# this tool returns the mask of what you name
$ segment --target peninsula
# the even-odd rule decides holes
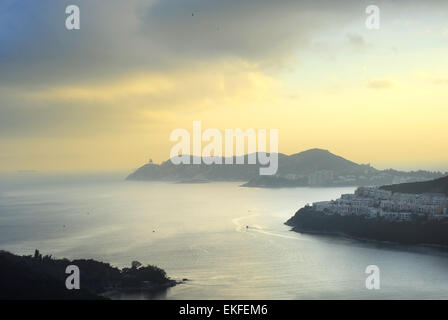
[[[189,164],[173,164],[169,159],[158,165],[151,160],[128,176],[126,180],[143,181],[163,181],[179,183],[194,182],[236,181],[243,182],[242,187],[276,188],[299,187],[377,186],[398,183],[412,182],[429,180],[442,177],[445,173],[425,171],[415,171],[407,172],[390,169],[386,170],[378,170],[368,164],[359,164],[325,150],[316,148],[290,155],[278,153],[278,172],[274,175],[259,175],[260,164],[249,164],[248,157],[255,154],[241,156],[238,162],[235,156],[231,161],[221,160],[221,164],[207,164],[195,161],[196,157],[190,156]],[[259,152],[254,157],[260,157]],[[230,162],[234,164],[224,164]]]
[[[409,244],[423,244],[448,246],[448,176],[443,178],[425,182],[409,183],[378,187],[359,187],[354,194],[343,194],[339,199],[314,203],[306,206],[297,211],[295,215],[284,224],[294,227],[292,230],[303,233],[320,233],[341,234],[352,237]]]

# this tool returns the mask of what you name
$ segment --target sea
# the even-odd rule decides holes
[[[151,298],[160,299],[431,299],[448,299],[448,251],[444,249],[364,241],[335,236],[297,233],[284,224],[298,209],[311,202],[335,199],[346,193],[352,193],[355,188],[286,188],[270,189],[241,187],[242,182],[184,183],[125,181],[125,175],[43,175],[32,173],[0,175],[0,250],[27,255],[33,254],[35,249],[58,258],[92,258],[120,267],[130,266],[133,260],[163,268],[172,279],[187,281]],[[373,265],[379,267],[379,289],[368,289],[366,268]],[[149,299],[143,292],[115,297],[122,299]]]

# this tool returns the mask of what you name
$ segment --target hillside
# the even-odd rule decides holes
[[[417,194],[418,193],[443,193],[448,195],[448,176],[446,176],[441,178],[429,181],[409,183],[397,184],[385,186],[382,186],[381,189],[388,190],[394,192]]]
[[[358,239],[382,241],[392,242],[410,245],[423,244],[427,245],[448,246],[448,223],[434,220],[418,222],[408,222],[390,221],[382,218],[376,219],[367,219],[361,216],[353,215],[346,215],[344,216],[336,214],[330,215],[318,211],[314,211],[312,207],[305,206],[297,211],[285,224],[292,227],[292,231],[301,233],[320,234],[329,234],[337,236],[348,236]]]
[[[164,270],[154,266],[142,266],[138,263],[130,268],[119,269],[108,264],[90,259],[89,260],[81,259],[71,261],[67,259],[55,259],[50,256],[42,256],[37,249],[34,256],[20,256],[0,250],[0,299],[10,299],[41,300],[45,299],[70,300],[89,300],[106,299],[102,296],[107,292],[124,292],[136,290],[145,290],[145,292],[155,292],[164,290],[168,287],[176,285],[177,282],[168,278]],[[65,270],[68,265],[75,265],[79,267],[81,273],[79,290],[67,290],[65,283],[67,276]]]
[[[269,188],[311,186],[324,187],[337,186],[385,185],[394,183],[422,181],[441,177],[443,174],[424,171],[410,172],[405,172],[394,170],[378,170],[367,164],[359,164],[334,154],[327,150],[315,148],[291,155],[278,154],[278,169],[275,176],[259,176],[259,164],[248,164],[248,154],[242,159],[244,164],[215,164],[209,165],[203,164],[187,164],[175,165],[169,160],[160,164],[147,163],[128,176],[126,180],[152,181],[190,182],[236,181],[247,182],[242,186],[249,187],[264,187]],[[235,156],[232,163],[236,163]],[[191,163],[194,157],[190,156]],[[222,163],[226,163],[223,158]]]
[[[196,179],[204,179],[212,181],[226,181],[231,180],[242,181],[246,181],[259,176],[259,164],[249,165],[247,160],[248,156],[244,155],[244,164],[222,165],[191,164],[189,165],[174,165],[168,160],[159,165],[151,163],[144,165],[128,176],[128,180],[162,180],[173,181]],[[291,155],[278,154],[278,167],[277,176],[284,176],[290,174],[306,176],[320,170],[329,170],[337,172],[355,173],[363,171],[365,167],[321,149],[312,149]],[[234,164],[236,161],[236,157],[234,157]],[[222,162],[225,163],[224,157]],[[194,162],[191,159],[190,163]]]
[[[291,155],[288,158],[280,169],[285,172],[292,172],[296,173],[309,174],[319,170],[330,170],[338,172],[345,171],[353,171],[362,170],[363,166],[336,155],[326,150],[315,148]]]

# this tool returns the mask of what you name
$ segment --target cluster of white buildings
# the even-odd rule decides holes
[[[391,172],[376,171],[369,165],[361,165],[365,169],[355,172],[341,172],[330,170],[317,170],[313,172],[305,174],[294,173],[292,172],[275,174],[278,177],[290,180],[298,180],[307,181],[308,185],[315,187],[341,185],[348,186],[361,185],[376,186],[422,181],[433,179],[440,177],[435,174],[431,176],[430,174],[426,175],[409,174],[407,175]]]
[[[421,194],[415,194],[393,193],[390,191],[380,189],[376,187],[359,187],[354,194],[344,194],[337,200],[318,202],[313,203],[313,209],[328,214],[351,215],[359,215],[368,218],[374,218],[383,217],[390,220],[407,221],[411,220],[414,216],[424,216],[430,219],[439,219],[448,218],[448,197],[444,194],[429,193]]]

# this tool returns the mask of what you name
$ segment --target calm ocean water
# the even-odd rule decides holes
[[[304,235],[292,232],[283,224],[297,209],[310,202],[337,198],[343,193],[352,192],[355,188],[329,188],[259,189],[241,188],[238,183],[183,184],[123,181],[117,178],[54,178],[43,180],[38,177],[2,177],[0,181],[0,248],[19,254],[32,254],[37,247],[44,254],[70,258],[94,258],[122,267],[134,260],[163,267],[171,277],[178,279],[189,278],[188,282],[170,289],[161,299],[412,299],[448,299],[448,252],[435,249],[363,242],[330,236]],[[373,264],[379,266],[381,273],[381,290],[367,290],[365,286],[365,267]],[[141,296],[130,296],[137,299]]]

